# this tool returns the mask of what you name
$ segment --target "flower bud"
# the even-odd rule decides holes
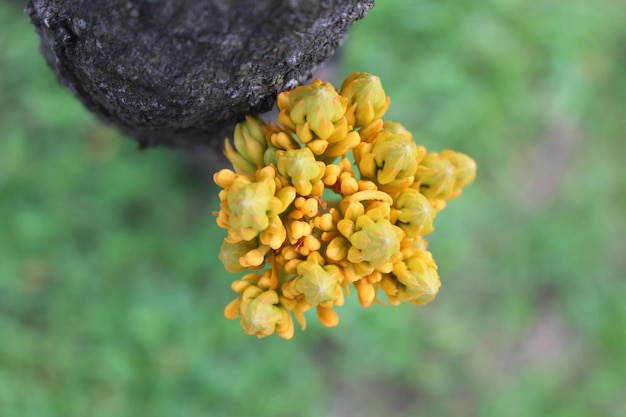
[[[411,188],[407,188],[401,192],[394,202],[394,209],[393,219],[398,226],[406,233],[407,237],[412,238],[425,235],[433,231],[433,221],[436,215],[436,212],[431,205],[426,197],[416,190]]]
[[[472,183],[475,179],[476,175],[476,164],[474,160],[468,156],[462,153],[449,150],[445,150],[439,155],[443,158],[451,162],[454,167],[455,184],[455,188],[461,188]]]
[[[250,286],[244,290],[241,298],[240,307],[241,325],[247,334],[254,334],[261,338],[272,334],[276,332],[282,337],[288,339],[292,337],[293,333],[293,323],[288,311],[279,305],[279,298],[277,292],[273,290],[264,291],[256,286]]]
[[[416,174],[416,181],[419,185],[419,191],[431,201],[436,199],[447,200],[454,190],[455,179],[455,166],[447,159],[442,158],[439,154],[432,152],[426,155],[419,165]]]
[[[354,157],[363,176],[375,180],[382,191],[393,191],[408,187],[412,182],[419,163],[423,156],[423,148],[418,148],[414,142],[411,134],[400,125],[390,122],[385,122],[383,130],[370,142],[363,142],[356,147]],[[397,187],[398,182],[403,186]]]
[[[224,265],[226,270],[233,273],[245,271],[248,267],[244,266],[240,263],[240,258],[244,257],[249,252],[257,248],[257,243],[253,240],[249,241],[243,241],[232,243],[224,241],[222,245],[218,256]]]
[[[298,194],[302,196],[307,196],[312,193],[315,183],[320,182],[324,172],[323,163],[317,161],[309,148],[302,148],[297,150],[277,151],[276,155],[277,159],[277,167],[280,174],[290,179]]]
[[[408,301],[414,304],[421,305],[425,304],[433,300],[438,292],[441,285],[437,271],[437,267],[429,251],[415,250],[411,256],[401,262],[395,264],[393,268],[393,274],[402,285],[398,290],[397,298],[401,301]]]
[[[269,181],[250,183],[239,176],[233,183],[227,192],[226,199],[230,212],[229,219],[229,234],[242,240],[249,240],[253,238],[261,231],[265,229],[269,226],[270,220],[268,216],[274,196],[275,188],[273,182]]]
[[[287,95],[280,93],[284,97],[278,100],[278,106],[280,111],[279,120],[284,127],[295,132],[300,140],[305,144],[314,138],[328,139],[334,132],[336,123],[344,116],[347,105],[347,100],[338,94],[330,83],[320,81],[316,79],[312,84],[295,88]],[[288,101],[284,98],[288,96]]]
[[[355,72],[344,81],[341,87],[341,95],[348,99],[349,106],[349,110],[347,115],[349,124],[355,127],[360,127],[365,126],[374,121],[382,118],[390,103],[390,98],[386,96],[379,77],[363,72]]]
[[[297,269],[298,275],[293,282],[294,289],[300,294],[304,296],[306,301],[309,305],[314,306],[324,303],[333,303],[343,299],[343,294],[341,288],[342,275],[339,269],[333,265],[324,266],[307,260],[298,264]]]

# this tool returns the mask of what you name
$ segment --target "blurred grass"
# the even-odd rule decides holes
[[[0,406],[0,417],[57,416],[406,416],[419,414],[433,416],[621,416],[626,415],[626,313],[624,272],[626,268],[626,177],[622,164],[626,151],[626,80],[622,74],[626,59],[625,6],[620,2],[491,0],[458,2],[381,0],[364,21],[357,23],[345,43],[339,79],[356,70],[379,74],[392,101],[388,117],[404,124],[430,150],[457,149],[476,157],[479,167],[478,181],[438,216],[430,247],[439,265],[444,287],[436,301],[424,308],[379,306],[363,311],[353,299],[340,309],[340,327],[326,330],[315,323],[289,341],[251,338],[222,316],[222,308],[232,297],[230,279],[215,257],[223,235],[211,213],[218,206],[209,168],[199,167],[190,156],[166,150],[136,151],[134,144],[96,121],[56,80],[39,54],[35,33],[14,3],[0,3]]]

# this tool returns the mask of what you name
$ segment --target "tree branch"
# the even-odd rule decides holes
[[[159,145],[190,148],[206,146],[223,139],[225,130],[248,114],[256,114],[270,109],[277,93],[292,88],[309,77],[314,69],[333,54],[348,27],[356,20],[362,18],[374,4],[372,0],[30,0],[27,11],[41,38],[41,51],[62,82],[78,96],[89,110],[118,127],[145,147]]]

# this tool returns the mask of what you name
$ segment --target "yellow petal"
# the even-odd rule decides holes
[[[398,291],[397,282],[390,274],[385,274],[381,280],[380,286],[387,296],[394,296],[396,295]]]
[[[282,111],[289,108],[290,107],[290,103],[289,99],[290,95],[290,91],[286,91],[279,94],[278,93],[277,100],[276,98],[278,108]]]
[[[378,119],[373,121],[359,130],[359,134],[363,142],[371,142],[376,136],[379,133],[383,130],[383,119]]]
[[[304,311],[305,312],[311,308],[311,306],[303,300],[300,300],[295,306],[293,310],[294,316],[296,319],[302,330],[306,330],[306,320],[304,315]]]
[[[361,158],[357,159],[358,166],[361,173],[364,177],[370,178],[374,178],[376,175],[377,166],[372,153],[365,153]]]
[[[315,155],[320,155],[324,154],[329,145],[327,141],[325,140],[319,139],[315,139],[307,143],[307,147],[309,147]]]
[[[294,326],[291,317],[287,311],[284,312],[284,318],[279,321],[275,329],[276,334],[283,338],[288,340],[292,338],[294,334]]]
[[[376,294],[375,288],[367,280],[362,279],[353,283],[353,284],[357,290],[361,306],[365,307],[369,307],[373,302],[375,298]]]
[[[241,293],[249,286],[253,284],[249,281],[245,280],[235,280],[231,285],[232,290],[238,293]]]
[[[348,134],[348,125],[346,117],[344,115],[339,121],[335,122],[334,126],[334,130],[331,136],[326,140],[330,143],[334,143],[339,141],[345,138]]]
[[[304,100],[299,100],[295,103],[293,103],[289,113],[289,117],[294,124],[300,125],[305,123],[306,109],[306,104]]]
[[[224,314],[227,319],[234,319],[240,316],[240,311],[241,297],[237,297],[237,298],[231,301],[226,307],[224,311]]]
[[[317,314],[320,321],[324,326],[329,327],[334,327],[339,323],[339,319],[337,313],[331,308],[326,308],[318,305],[317,310]]]
[[[309,142],[313,139],[313,135],[309,127],[309,123],[302,123],[304,124],[300,124],[296,125],[296,135],[301,142],[305,144]]]
[[[267,145],[266,143],[262,144],[260,143],[249,134],[244,132],[243,135],[245,146],[247,159],[259,166],[263,165],[263,161],[264,153],[266,149]]]
[[[281,213],[285,211],[288,207],[294,200],[296,196],[296,191],[294,187],[285,187],[276,192],[276,197],[281,201],[282,205],[281,209]]]

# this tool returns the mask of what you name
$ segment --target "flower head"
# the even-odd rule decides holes
[[[338,93],[331,84],[318,81],[278,95],[278,124],[266,124],[258,117],[248,117],[236,126],[232,145],[226,140],[225,153],[234,170],[220,170],[213,178],[221,188],[217,223],[228,231],[219,255],[228,272],[256,271],[232,282],[232,288],[238,295],[225,309],[226,318],[238,318],[246,333],[263,337],[273,334],[290,339],[294,333],[293,318],[305,329],[305,312],[314,308],[321,323],[329,327],[337,325],[339,320],[335,307],[341,306],[351,286],[356,290],[360,304],[366,308],[378,300],[381,292],[393,306],[403,302],[420,305],[430,302],[436,295],[441,284],[435,263],[423,237],[433,231],[433,222],[438,212],[475,178],[476,164],[468,156],[448,150],[439,153],[429,152],[415,143],[411,134],[402,125],[381,120],[390,103],[377,76],[357,72],[345,80]]]

